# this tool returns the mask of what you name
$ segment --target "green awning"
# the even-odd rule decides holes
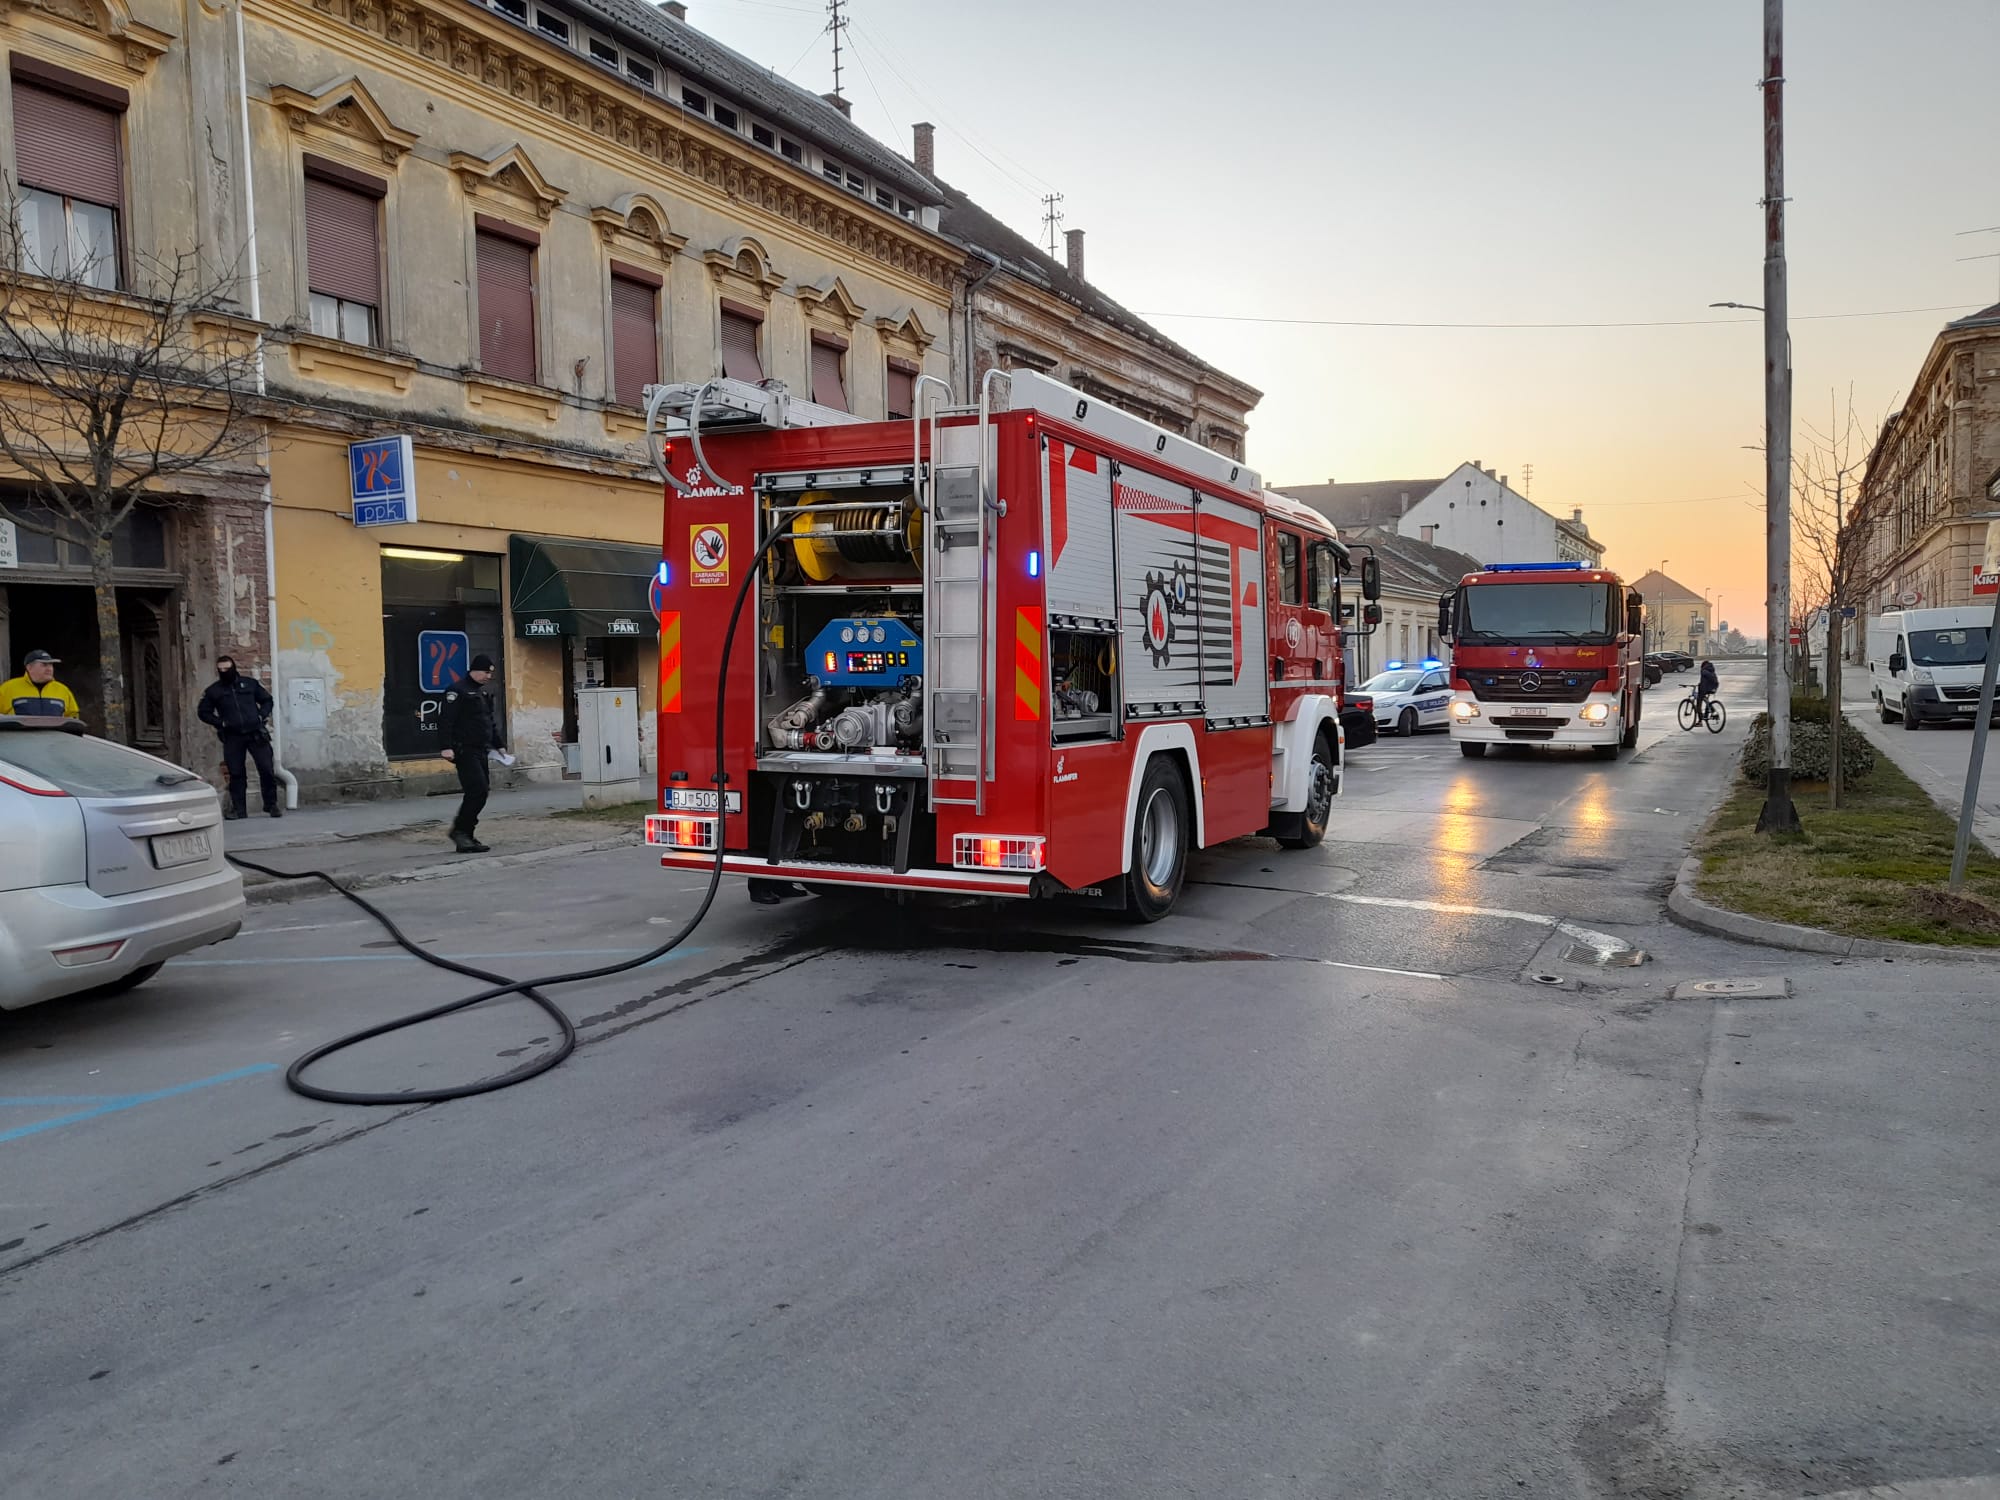
[[[514,636],[524,638],[569,637],[653,637],[657,628],[650,606],[650,586],[661,560],[658,548],[606,542],[519,535],[510,536],[511,610]]]

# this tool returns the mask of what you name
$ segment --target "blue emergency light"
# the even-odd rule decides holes
[[[1422,668],[1429,670],[1442,669],[1444,665],[1441,660],[1433,659],[1427,659],[1420,664]]]
[[[1582,571],[1585,567],[1584,563],[1576,561],[1485,564],[1483,571],[1501,573],[1563,571]]]
[[[1399,660],[1393,660],[1385,663],[1385,670],[1394,670],[1401,669],[1405,664]]]
[[[1028,553],[1027,564],[1027,573],[1030,578],[1039,578],[1041,569],[1041,556],[1039,550],[1032,550]]]

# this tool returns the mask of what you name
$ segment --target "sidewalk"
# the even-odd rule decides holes
[[[1908,732],[1901,723],[1883,724],[1872,699],[1843,697],[1843,713],[1874,745],[1929,795],[1952,819],[1958,817],[1975,726],[1943,725]],[[1972,824],[1974,835],[1991,853],[2000,854],[2000,738],[1998,731],[1988,743]]]
[[[339,806],[306,806],[275,820],[254,811],[247,819],[223,824],[226,851],[284,871],[324,870],[354,889],[439,878],[544,858],[635,845],[643,841],[643,805],[585,812],[581,809],[582,789],[579,783],[558,783],[494,792],[481,818],[478,835],[493,851],[484,855],[460,855],[453,849],[446,829],[458,806],[457,795],[399,799]],[[280,880],[246,870],[245,892],[254,903],[322,892],[319,882]]]

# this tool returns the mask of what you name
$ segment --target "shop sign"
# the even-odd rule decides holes
[[[728,525],[719,523],[694,524],[690,531],[691,583],[696,586],[727,586],[729,582]]]
[[[350,477],[353,523],[358,527],[416,523],[418,519],[412,439],[406,436],[368,440],[349,445]]]
[[[523,627],[523,635],[530,637],[555,637],[561,634],[560,625],[555,621],[544,618],[536,618],[526,622]]]
[[[1974,565],[1972,593],[1976,596],[2000,593],[2000,521],[1988,522],[1982,561]]]
[[[631,619],[621,617],[610,620],[607,627],[609,635],[620,636],[635,636],[642,634],[639,625]]]
[[[0,568],[17,568],[19,564],[17,528],[13,521],[0,518]]]
[[[470,661],[469,638],[465,632],[445,630],[422,630],[418,636],[419,676],[422,691],[426,693],[443,692],[462,676]]]

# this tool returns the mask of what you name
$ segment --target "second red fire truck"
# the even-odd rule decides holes
[[[1250,468],[1032,372],[993,373],[976,407],[946,409],[925,400],[941,382],[921,381],[917,419],[868,423],[738,381],[655,389],[648,410],[668,488],[660,581],[659,809],[647,834],[671,868],[723,868],[752,878],[754,896],[797,887],[852,887],[990,897],[1086,896],[1152,920],[1179,897],[1191,850],[1262,832],[1293,848],[1320,842],[1343,778],[1341,597],[1350,554],[1318,513],[1265,489]],[[1361,567],[1364,599],[1380,592],[1371,556]]]
[[[1439,634],[1452,643],[1449,731],[1466,757],[1481,757],[1495,744],[1589,747],[1604,760],[1636,745],[1644,689],[1642,599],[1615,574],[1579,562],[1493,564],[1464,576],[1458,588],[1440,600]]]

